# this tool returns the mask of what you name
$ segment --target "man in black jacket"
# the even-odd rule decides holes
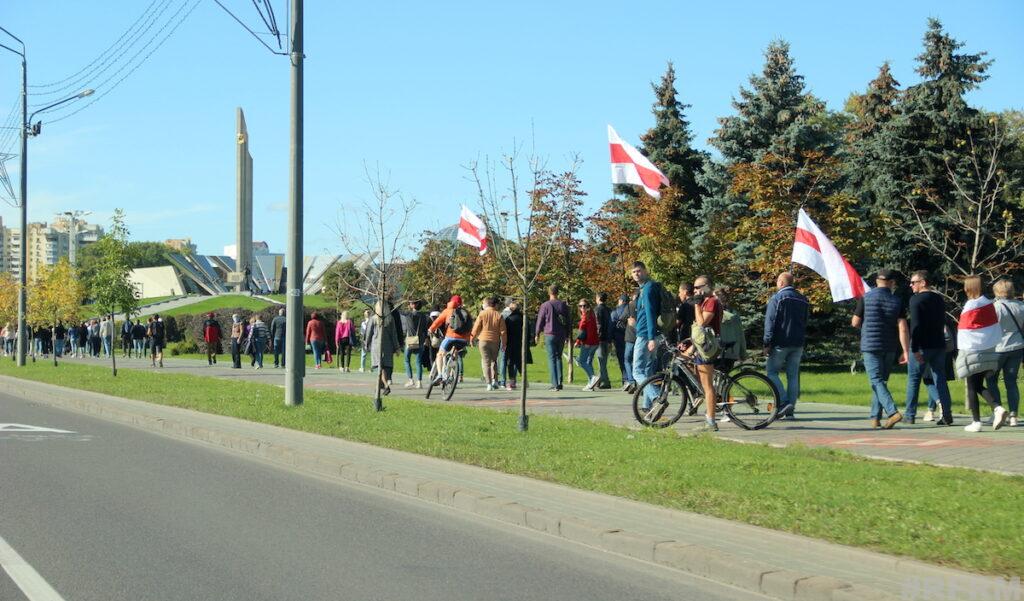
[[[951,398],[946,377],[945,302],[939,294],[930,289],[928,271],[915,271],[910,278],[910,285],[914,293],[909,301],[911,354],[907,362],[908,380],[906,396],[905,419],[911,424],[915,423],[920,384],[927,367],[931,368],[932,375],[943,415],[936,422],[936,426],[952,425]]]
[[[608,293],[600,292],[595,295],[595,305],[594,309],[597,325],[599,344],[596,353],[599,365],[599,380],[594,388],[607,389],[611,388],[607,367],[610,349],[613,341],[613,331],[614,325],[611,319],[611,311],[606,304]]]
[[[286,322],[285,309],[278,309],[278,315],[273,318],[270,327],[270,334],[272,345],[275,368],[285,368]]]

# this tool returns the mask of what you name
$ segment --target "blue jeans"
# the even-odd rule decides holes
[[[411,380],[413,379],[412,373],[412,357],[416,357],[416,361],[418,370],[417,380],[422,380],[423,372],[423,364],[419,348],[412,348],[406,345],[404,353],[406,370],[408,378]]]
[[[1014,351],[999,353],[999,369],[986,379],[986,388],[991,391],[996,403],[1001,403],[1000,394],[998,388],[998,376],[1001,371],[1006,391],[1007,403],[1012,414],[1016,415],[1019,408],[1020,395],[1017,381],[1018,375],[1024,356],[1024,348]]]
[[[310,341],[310,345],[313,353],[316,366],[321,366],[323,353],[325,346],[323,341],[318,340]]]
[[[497,358],[498,384],[503,387],[507,385],[507,379],[506,350],[502,347],[499,351]]]
[[[883,419],[883,409],[885,418],[897,412],[893,398],[887,387],[887,383],[893,364],[897,361],[898,353],[894,352],[874,352],[864,351],[862,355],[864,364],[872,390],[871,418]]]
[[[140,338],[141,339],[133,339],[133,343],[134,349],[136,353],[136,356],[141,357],[144,353],[145,340]]]
[[[111,351],[111,341],[110,337],[105,336],[100,339],[102,340],[103,352],[105,356],[109,356]]]
[[[263,367],[263,361],[264,349],[266,345],[266,339],[254,338],[252,341],[252,347],[255,361],[257,366],[261,368]]]
[[[280,366],[285,368],[285,355],[286,339],[282,338],[275,338],[273,341],[273,354],[275,367]]]
[[[563,381],[563,373],[562,354],[565,342],[564,339],[554,337],[550,335],[545,335],[545,346],[548,356],[548,364],[551,381],[551,385],[557,387],[562,387]]]
[[[625,362],[625,344],[623,340],[616,338],[613,342],[613,346],[616,358],[619,365],[623,383],[625,384],[628,380],[626,376],[627,372],[627,366]]]
[[[636,383],[633,374],[634,352],[635,342],[624,342],[622,367],[624,383]]]
[[[64,347],[64,339],[57,339],[54,343],[54,354],[59,357],[63,355]]]
[[[593,378],[594,374],[593,361],[595,354],[598,349],[598,345],[582,345],[580,349],[579,355],[576,363],[584,370],[587,375],[589,385],[589,380]]]
[[[767,376],[775,385],[780,393],[781,408],[787,408],[786,415],[792,415],[800,393],[800,364],[804,347],[771,347],[768,356],[766,368]],[[786,376],[786,388],[783,385],[778,373],[784,369]]]
[[[919,363],[914,355],[908,356],[908,377],[905,413],[907,417],[912,418],[916,417],[920,385],[927,367],[931,370],[933,384],[929,386],[929,396],[931,396],[931,387],[935,388],[936,395],[944,416],[951,416],[951,398],[945,371],[945,348],[922,349],[924,363]]]
[[[657,363],[656,356],[657,349],[653,352],[647,349],[649,340],[638,336],[633,347],[633,367],[632,374],[636,381],[640,382],[644,381],[655,373]],[[658,391],[653,386],[649,386],[644,389],[644,400],[643,407],[645,410],[650,408]]]

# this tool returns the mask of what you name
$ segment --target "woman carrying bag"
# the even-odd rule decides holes
[[[963,287],[968,299],[964,306],[959,319],[957,337],[959,352],[955,364],[957,377],[966,380],[968,404],[972,415],[972,423],[963,428],[968,432],[980,432],[982,428],[978,395],[982,395],[993,409],[993,430],[999,430],[1004,424],[1008,416],[1006,411],[985,384],[985,378],[999,368],[999,357],[995,350],[1003,335],[994,303],[982,294],[982,279],[978,276],[970,276],[965,279]]]

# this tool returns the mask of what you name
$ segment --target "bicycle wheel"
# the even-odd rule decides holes
[[[433,387],[434,389],[437,378],[437,372],[436,374],[437,367],[436,360],[435,363],[431,368],[430,372],[428,376],[429,380],[428,386],[426,390],[425,398],[429,400]]]
[[[780,396],[773,383],[765,375],[750,369],[744,369],[730,375],[725,385],[720,404],[733,423],[744,429],[755,430],[764,428],[773,422],[778,416]]]
[[[459,373],[457,361],[453,360],[448,362],[445,368],[442,380],[442,391],[444,400],[447,401],[451,399],[458,383]]]
[[[659,373],[649,378],[640,384],[634,394],[632,406],[635,419],[644,426],[663,428],[676,423],[683,415],[689,404],[689,396],[681,379],[677,377],[667,378],[665,373]],[[650,409],[644,410],[643,405],[645,401],[644,390],[649,386],[654,387],[656,394]]]

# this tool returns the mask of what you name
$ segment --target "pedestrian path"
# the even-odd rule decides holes
[[[727,423],[721,423],[717,437],[740,442],[782,446],[798,444],[839,449],[863,456],[888,460],[917,462],[1019,475],[1024,475],[1024,427],[1006,427],[994,433],[988,425],[982,433],[967,433],[962,429],[969,419],[958,415],[954,427],[940,427],[928,422],[897,425],[893,430],[873,430],[870,426],[867,407],[821,403],[800,403],[797,421],[778,421],[761,431],[746,431]],[[633,419],[630,396],[615,390],[586,392],[573,385],[562,391],[548,391],[546,386],[534,384],[528,391],[528,411],[532,414],[549,414],[588,419],[629,427],[639,427]],[[260,370],[252,369],[246,356],[241,370],[230,369],[230,359],[222,356],[220,365],[208,366],[205,361],[171,358],[165,360],[164,372],[185,373],[279,385],[284,385],[284,371],[270,367]],[[368,373],[340,373],[336,368],[319,370],[308,369],[304,381],[307,388],[372,396],[376,375]],[[468,381],[459,385],[451,402],[460,405],[519,410],[520,391],[487,391],[482,381]],[[424,400],[424,390],[407,389],[396,383],[392,388],[392,395],[433,402],[443,402],[438,399]],[[683,417],[675,427],[682,434],[692,434],[702,423],[703,417]],[[118,367],[150,369],[148,360],[118,358]],[[97,363],[101,361],[86,359],[81,361]]]

